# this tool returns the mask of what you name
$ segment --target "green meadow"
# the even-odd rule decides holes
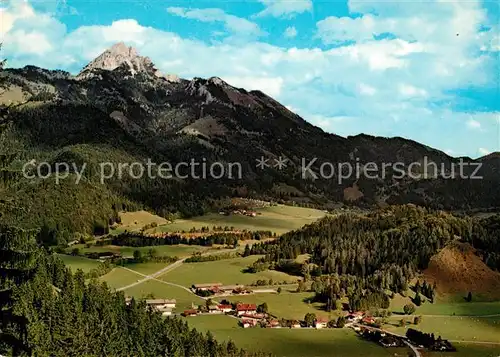
[[[189,292],[179,287],[165,284],[155,280],[149,280],[124,291],[125,295],[130,297],[141,298],[153,297],[153,298],[176,299],[177,301],[176,311],[180,312],[191,308],[192,304],[198,305],[199,304],[204,303],[204,300]]]
[[[188,231],[193,228],[200,229],[207,226],[211,228],[214,226],[231,226],[238,230],[245,230],[254,231],[261,230],[270,231],[278,234],[282,234],[292,230],[300,228],[305,225],[313,222],[325,216],[325,212],[320,210],[298,207],[280,205],[258,209],[255,210],[259,214],[255,217],[249,217],[241,215],[232,215],[226,216],[214,213],[188,219],[182,219],[162,225],[148,231],[149,233],[162,232],[171,232]]]
[[[85,272],[89,272],[91,270],[95,268],[99,265],[98,261],[79,256],[75,256],[63,254],[56,254],[68,267],[70,267],[73,272],[75,272],[79,269]]]
[[[284,289],[280,294],[274,293],[261,293],[244,296],[239,297],[235,296],[228,299],[232,302],[240,302],[258,304],[267,303],[270,313],[279,318],[293,319],[302,320],[307,313],[312,313],[325,318],[333,319],[338,317],[339,312],[333,312],[329,313],[321,309],[319,304],[308,304],[306,300],[313,297],[314,293],[308,292],[301,293],[286,291],[288,290]]]
[[[112,252],[123,254],[121,255],[125,257],[132,257],[135,250],[138,250],[145,254],[151,249],[155,249],[158,255],[175,256],[181,258],[192,255],[193,253],[208,251],[210,249],[206,247],[185,245],[171,245],[151,246],[141,247],[119,246],[112,245],[98,246],[94,245],[87,247],[83,244],[78,244],[66,249],[69,254],[74,248],[79,248],[80,254],[89,253]]]
[[[276,357],[358,357],[362,356],[377,357],[390,357],[399,352],[399,356],[407,356],[408,351],[404,348],[400,349],[386,349],[376,344],[362,340],[350,329],[327,329],[323,330],[307,329],[268,329],[258,328],[244,329],[239,327],[236,319],[222,315],[200,316],[185,318],[190,325],[200,331],[209,331],[219,340],[231,340],[238,346],[249,350],[270,352]]]
[[[488,302],[477,301],[469,302],[457,302],[437,298],[434,303],[432,303],[426,300],[422,305],[417,307],[415,314],[418,315],[441,315],[474,316],[485,315],[500,314],[500,301]],[[404,297],[398,294],[396,294],[393,300],[392,298],[390,309],[395,313],[402,313],[404,305],[412,303],[410,297]],[[407,294],[412,296],[414,294]]]
[[[209,283],[220,283],[228,285],[235,284],[239,284],[243,285],[250,284],[258,280],[268,280],[272,279],[275,282],[281,282],[286,281],[290,283],[295,283],[298,278],[280,272],[269,270],[253,274],[242,272],[260,257],[259,256],[242,257],[209,262],[193,263],[186,263],[160,277],[163,280],[188,287],[194,284]]]

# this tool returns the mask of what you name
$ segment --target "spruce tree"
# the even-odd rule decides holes
[[[12,294],[14,289],[28,281],[32,278],[36,270],[40,254],[36,239],[36,232],[31,230],[24,230],[9,226],[4,225],[0,225],[0,352],[4,352],[8,351],[12,354],[16,355],[27,349],[26,331],[24,331],[25,321],[24,317],[16,315],[12,308],[13,304]]]

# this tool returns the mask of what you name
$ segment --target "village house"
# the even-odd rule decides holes
[[[367,316],[362,319],[362,322],[367,325],[371,325],[375,323],[375,319],[374,318],[370,316]]]
[[[176,306],[176,300],[174,299],[168,300],[170,299],[150,299],[146,300],[146,305],[154,307],[160,310],[169,309],[174,309]]]
[[[239,315],[240,318],[245,319],[249,319],[257,321],[259,321],[265,318],[267,316],[264,314],[259,314],[255,313],[257,314],[243,314]]]
[[[192,310],[186,310],[181,314],[185,317],[192,316],[196,316],[198,313],[198,311],[194,309],[190,309]]]
[[[301,328],[301,325],[299,321],[295,320],[291,322],[291,328]]]
[[[251,294],[252,292],[252,290],[248,289],[244,286],[240,285],[241,286],[236,286],[231,292],[234,294],[242,295],[245,294]]]
[[[254,304],[237,304],[236,309],[238,316],[240,316],[246,314],[255,315],[257,312],[257,306]]]
[[[364,314],[364,312],[359,311],[347,315],[346,317],[346,321],[351,322],[358,322],[363,318]]]
[[[314,326],[316,329],[320,329],[328,327],[327,326],[328,320],[323,318],[317,318],[317,319],[314,324]]]
[[[281,328],[281,326],[278,320],[270,320],[268,324],[268,327],[273,328]]]
[[[161,312],[163,316],[168,316],[172,315],[172,311],[176,306],[176,300],[160,299],[148,299],[150,300],[146,300],[146,304],[157,311]]]
[[[165,299],[148,299],[150,300],[146,300],[146,305],[162,313],[163,316],[170,316],[172,313],[172,308],[173,310],[176,306],[176,301],[175,299],[171,300]],[[130,296],[125,299],[125,303],[128,307],[133,299]]]
[[[218,305],[213,304],[213,305],[208,306],[208,312],[212,314],[223,313],[221,312],[223,311],[219,310]]]
[[[220,283],[211,283],[207,284],[194,284],[193,287],[197,290],[208,291],[213,289],[217,289],[218,290],[223,285]]]
[[[220,311],[224,313],[228,313],[232,311],[233,310],[232,305],[228,305],[221,304],[217,305],[217,307]]]
[[[243,328],[255,327],[257,325],[257,321],[252,319],[243,319],[241,322]]]

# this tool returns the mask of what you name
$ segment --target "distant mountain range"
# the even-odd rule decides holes
[[[8,198],[0,208],[3,218],[22,222],[27,214],[32,225],[51,218],[43,217],[43,210],[58,212],[51,225],[60,222],[70,230],[88,230],[97,221],[106,223],[118,208],[139,206],[153,209],[163,215],[170,213],[197,214],[221,204],[221,200],[234,195],[295,202],[307,205],[330,207],[340,203],[364,206],[411,203],[446,209],[487,209],[500,205],[499,179],[500,157],[498,153],[475,160],[468,158],[453,158],[440,151],[404,138],[382,138],[362,134],[345,138],[325,132],[309,123],[264,93],[236,88],[217,77],[187,80],[159,72],[149,58],[140,56],[136,50],[121,43],[109,49],[89,64],[77,75],[29,66],[19,69],[7,69],[0,72],[0,102],[3,112],[0,124],[0,147],[3,154],[15,154],[16,158],[4,171],[19,171],[25,162],[34,159],[38,162],[87,164],[88,168],[80,185],[65,183],[56,186],[51,180],[30,180],[17,176],[5,191]],[[242,178],[192,178],[156,179],[110,178],[102,185],[99,178],[100,162],[146,162],[147,158],[157,163],[168,162],[173,164],[194,161],[210,165],[215,162],[241,164]],[[446,178],[431,169],[424,176],[422,167],[415,163],[411,171],[414,175],[394,176],[399,171],[387,165],[398,163],[407,169],[411,163],[432,162],[441,167]],[[339,180],[338,175],[331,175],[331,168],[337,169],[338,162],[348,164],[362,173]],[[89,215],[89,220],[75,226],[74,219],[63,216],[70,206],[80,211],[78,217]],[[461,161],[468,163],[461,175],[469,178],[459,178],[458,165]],[[477,170],[482,179],[470,179],[471,175]],[[88,202],[81,197],[96,197]],[[259,159],[267,160],[257,167]]]

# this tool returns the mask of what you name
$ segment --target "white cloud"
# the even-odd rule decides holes
[[[284,32],[284,37],[288,38],[292,38],[296,37],[298,33],[297,29],[293,26],[289,27],[288,26]]]
[[[364,83],[360,83],[359,86],[359,93],[365,95],[372,96],[377,92],[375,88],[371,86]]]
[[[222,22],[228,31],[234,34],[249,36],[261,36],[265,34],[259,27],[257,24],[246,19],[225,13],[222,9],[217,8],[195,9],[190,9],[178,7],[170,7],[166,9],[170,14],[189,19],[192,19],[204,22]]]
[[[399,90],[402,95],[408,97],[423,97],[427,96],[428,93],[423,89],[415,87],[411,85],[405,84],[400,84],[399,86]]]
[[[479,148],[478,151],[481,156],[483,156],[491,154],[491,151],[485,148]]]
[[[259,90],[271,96],[276,97],[280,95],[283,84],[283,79],[280,77],[273,78],[265,77],[257,77],[227,76],[223,76],[222,79],[234,86],[244,88],[247,90]]]
[[[259,0],[265,7],[265,9],[255,15],[258,17],[268,16],[279,17],[286,17],[290,18],[298,14],[312,11],[313,7],[312,0]]]
[[[473,119],[469,119],[467,122],[467,126],[472,129],[480,129],[481,127],[481,123],[478,121]]]

